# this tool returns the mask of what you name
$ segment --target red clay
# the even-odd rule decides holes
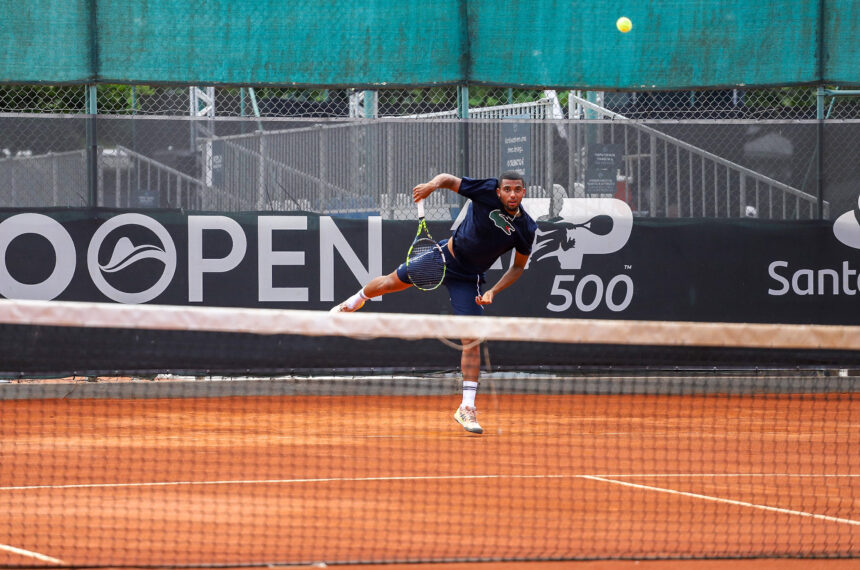
[[[851,557],[860,555],[860,422],[860,403],[847,395],[693,396],[481,396],[479,402],[484,436],[465,434],[452,420],[456,397],[289,397],[123,400],[37,400],[0,402],[0,565],[108,565],[249,565],[272,564],[624,558]],[[471,568],[566,568],[572,565],[549,561],[541,565],[497,564]],[[631,561],[575,563],[580,568],[633,568]],[[720,562],[768,569],[767,560]],[[683,568],[717,568],[685,560]],[[663,561],[660,568],[682,568]]]

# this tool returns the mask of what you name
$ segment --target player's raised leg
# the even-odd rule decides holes
[[[367,300],[381,295],[401,291],[410,287],[411,283],[404,282],[399,276],[399,269],[389,274],[377,277],[373,279],[357,292],[347,299],[334,307],[329,311],[333,313],[344,312],[353,312],[361,308]]]

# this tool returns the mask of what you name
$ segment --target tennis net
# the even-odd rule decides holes
[[[0,357],[6,377],[0,395],[0,567],[163,567],[633,558],[860,557],[860,429],[860,378],[855,374],[860,338],[854,327],[785,326],[453,317],[362,313],[333,315],[313,312],[3,301],[0,305]],[[482,379],[476,402],[483,435],[467,434],[452,418],[460,402],[460,338],[482,341]]]
[[[484,352],[496,369],[514,371],[560,371],[615,368],[800,368],[817,369],[860,365],[860,327],[848,326],[569,319],[506,317],[453,317],[444,315],[359,313],[333,314],[310,311],[4,300],[0,304],[0,375],[80,375],[178,373],[203,375],[226,374],[429,372],[458,366],[459,356],[447,339],[468,339],[488,343]]]

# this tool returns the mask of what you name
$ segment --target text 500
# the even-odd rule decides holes
[[[627,275],[616,275],[604,286],[603,280],[598,275],[586,275],[577,281],[575,275],[556,275],[550,295],[561,298],[561,303],[549,302],[546,309],[556,312],[566,311],[574,304],[579,311],[590,312],[596,309],[603,303],[612,311],[619,312],[627,308],[630,304],[633,296],[634,286],[631,278]],[[571,286],[576,280],[576,286],[569,289],[562,286],[566,282],[570,282]],[[621,297],[620,302],[616,302],[617,297]]]

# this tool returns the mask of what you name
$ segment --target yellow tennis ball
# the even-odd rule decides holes
[[[619,31],[623,33],[629,32],[632,28],[632,23],[630,19],[626,17],[621,17],[616,21],[616,26]]]

